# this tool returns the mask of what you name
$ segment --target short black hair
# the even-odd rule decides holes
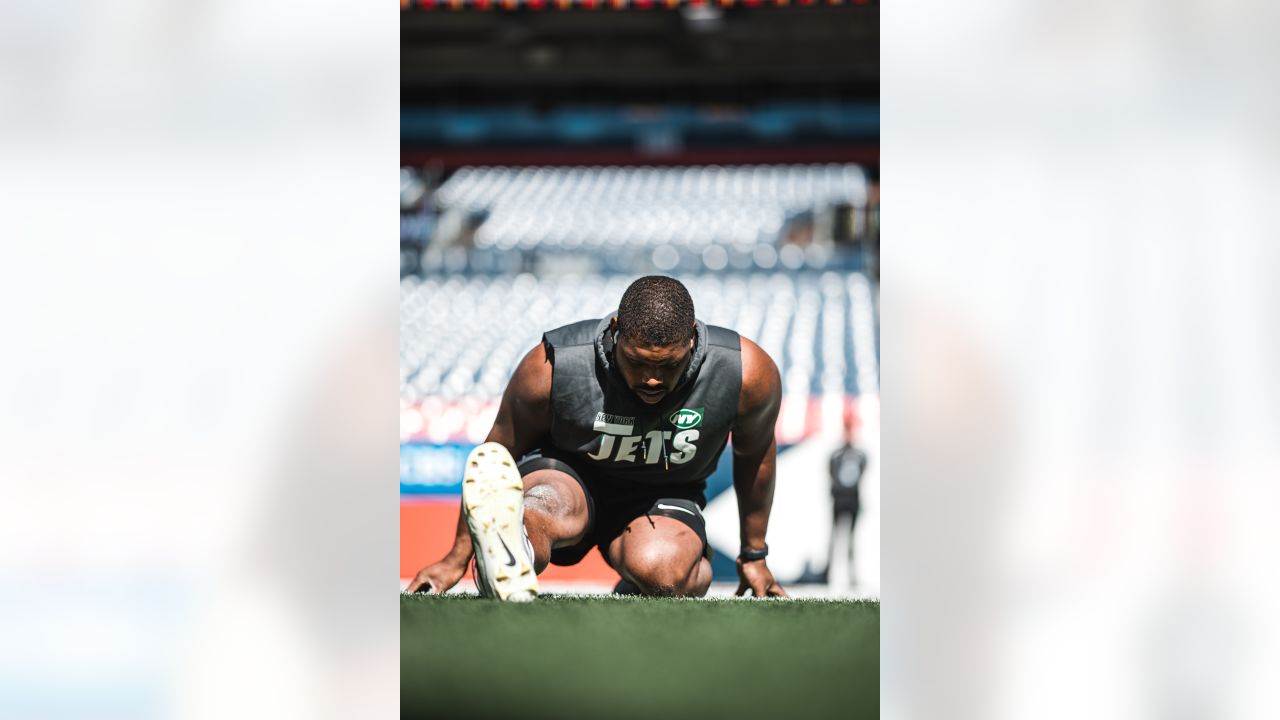
[[[653,346],[667,346],[692,339],[695,334],[695,317],[692,299],[684,285],[673,278],[662,276],[645,276],[633,282],[624,293],[618,309],[618,326],[619,336],[635,342]]]

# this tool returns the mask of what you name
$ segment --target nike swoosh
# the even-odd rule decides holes
[[[675,510],[687,513],[696,516],[698,514],[684,507],[667,505],[659,503],[655,506],[659,509],[671,510]]]
[[[509,560],[506,564],[507,566],[512,567],[516,565],[516,560],[514,556],[506,545],[504,540],[499,536],[498,536],[501,544],[504,550],[507,553]]]

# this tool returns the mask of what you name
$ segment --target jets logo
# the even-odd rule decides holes
[[[693,459],[698,449],[696,443],[700,435],[699,427],[703,420],[703,408],[692,409],[684,408],[670,415],[668,420],[675,430],[663,430],[659,428],[647,431],[638,425],[637,418],[618,416],[602,412],[597,414],[593,423],[593,430],[600,435],[599,446],[596,451],[587,455],[593,460],[632,463],[681,465]]]
[[[682,430],[697,427],[701,424],[703,417],[703,409],[690,409],[686,408],[677,411],[669,417],[669,422],[677,428]]]

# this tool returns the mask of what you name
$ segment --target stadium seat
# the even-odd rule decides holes
[[[867,202],[867,183],[863,171],[854,164],[821,165],[657,168],[647,167],[464,167],[455,172],[436,192],[436,201],[442,210],[458,210],[482,219],[474,237],[476,248],[497,250],[652,248],[668,245],[699,250],[714,245],[748,248],[759,243],[776,244],[788,221],[823,206],[842,202],[859,208]],[[756,262],[757,269],[770,269],[762,262]]]

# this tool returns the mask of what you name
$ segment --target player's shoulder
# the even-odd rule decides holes
[[[550,398],[552,381],[552,367],[545,344],[538,343],[526,353],[518,365],[509,383],[516,396],[525,402],[545,401]]]
[[[745,412],[757,407],[779,401],[781,393],[781,383],[779,371],[773,359],[755,342],[744,336],[740,336],[742,373],[742,385],[740,405],[741,410]]]
[[[750,379],[753,383],[759,383],[778,378],[778,370],[774,361],[763,348],[745,336],[740,336],[744,386]]]

